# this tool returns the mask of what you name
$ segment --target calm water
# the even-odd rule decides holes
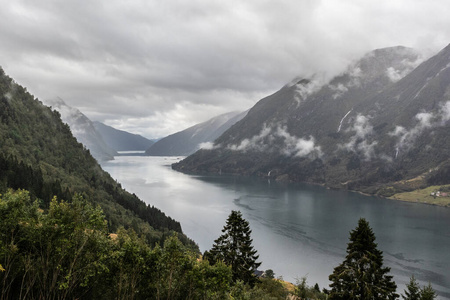
[[[302,184],[292,185],[282,185],[264,180],[223,176],[192,176],[173,171],[169,166],[179,158],[121,156],[112,161],[104,163],[103,167],[129,191],[136,194],[144,201],[157,207],[180,222],[185,233],[197,242],[202,251],[209,249],[220,233],[231,210],[240,210],[250,223],[254,247],[259,251],[262,270],[273,269],[276,275],[292,282],[306,275],[309,286],[319,282],[320,287],[329,287],[328,275],[332,273],[334,267],[343,261],[350,231],[355,228],[360,217],[366,218],[375,232],[379,249],[383,251],[385,261],[399,287],[398,291],[402,294],[406,283],[413,273],[423,286],[430,281],[440,295],[440,299],[450,299],[450,209],[446,208],[381,199],[344,191],[329,190],[322,187]]]

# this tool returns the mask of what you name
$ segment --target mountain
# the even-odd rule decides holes
[[[92,121],[88,118],[79,110],[68,105],[60,98],[51,99],[45,100],[45,104],[51,106],[59,112],[63,121],[68,124],[73,134],[77,139],[77,140],[88,148],[93,156],[99,161],[112,160],[117,153],[113,148],[107,145],[102,136],[95,127]]]
[[[450,103],[450,45],[435,56],[419,64],[421,58],[414,50],[400,46],[374,50],[349,67],[347,71],[326,83],[317,78],[297,79],[273,94],[259,101],[244,118],[218,138],[210,150],[203,149],[174,166],[177,170],[193,172],[216,172],[263,176],[280,180],[301,181],[323,184],[331,187],[352,189],[374,194],[387,195],[433,183],[450,181],[449,137]]]
[[[220,115],[202,123],[196,125],[184,130],[168,136],[160,140],[153,145],[146,151],[146,155],[153,156],[186,156],[191,154],[201,148],[207,148],[212,146],[212,142],[223,133],[246,115],[247,111],[245,112],[232,112]]]
[[[100,206],[105,215],[109,232],[116,232],[120,227],[131,228],[151,244],[160,243],[174,232],[187,244],[196,247],[182,232],[180,223],[167,216],[158,209],[141,201],[136,195],[128,193],[109,174],[102,170],[100,166],[90,153],[73,135],[68,125],[62,121],[61,114],[57,111],[46,106],[40,101],[27,92],[25,88],[16,83],[0,69],[0,193],[4,194],[8,189],[25,189],[29,191],[31,199],[36,200],[42,209],[48,209],[53,196],[70,202],[75,195],[80,195],[95,206]]]
[[[117,151],[144,151],[154,144],[155,142],[137,134],[133,134],[128,132],[116,129],[110,126],[109,126],[97,121],[93,122],[96,131],[100,133],[103,139],[109,147]]]

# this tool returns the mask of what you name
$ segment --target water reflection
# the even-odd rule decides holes
[[[251,225],[255,247],[260,255],[263,269],[273,269],[275,273],[291,281],[306,275],[310,284],[317,282],[322,288],[328,285],[328,274],[343,260],[350,231],[355,228],[360,217],[366,218],[375,232],[380,250],[384,252],[385,263],[392,268],[395,281],[399,284],[399,292],[403,292],[404,285],[413,273],[423,286],[430,281],[435,289],[450,299],[450,221],[450,209],[438,207],[400,202],[365,196],[350,192],[329,190],[319,186],[300,184],[279,184],[253,178],[222,176],[193,176],[175,172],[169,167],[174,158],[146,157],[121,157],[104,164],[104,168],[126,188],[150,204],[154,205],[181,222],[184,232],[198,243],[202,251],[210,248],[213,242],[219,235],[227,217],[231,210],[240,210]]]

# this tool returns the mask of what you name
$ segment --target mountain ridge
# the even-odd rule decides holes
[[[117,152],[106,143],[102,136],[95,127],[93,122],[78,109],[70,106],[65,103],[63,99],[58,97],[51,99],[46,99],[44,103],[57,110],[61,115],[62,120],[69,125],[73,135],[77,138],[77,140],[88,148],[93,156],[99,161],[113,160]]]
[[[106,144],[110,147],[116,151],[143,151],[147,149],[156,142],[143,137],[143,136],[114,128],[98,121],[94,121],[93,124],[95,128],[101,135]]]
[[[183,234],[180,223],[165,215],[162,211],[140,200],[137,196],[126,191],[106,172],[102,170],[100,165],[87,148],[77,141],[68,125],[62,121],[60,113],[55,109],[45,106],[41,101],[30,94],[27,90],[5,74],[2,68],[0,70],[0,193],[4,193],[9,189],[27,189],[32,199],[44,209],[48,208],[54,195],[60,200],[71,201],[73,197],[81,196],[95,206],[100,206],[105,215],[109,232],[116,232],[120,227],[131,228],[150,244],[162,243],[170,234],[176,234],[183,242],[194,249],[198,249],[195,244]]]
[[[330,187],[351,189],[374,194],[386,195],[398,191],[394,188],[386,193],[386,189],[399,180],[414,178],[434,168],[448,164],[448,155],[441,149],[448,149],[446,130],[448,123],[447,113],[450,106],[445,100],[450,94],[450,45],[435,55],[424,62],[414,50],[404,47],[393,47],[374,50],[349,67],[344,73],[335,77],[326,83],[320,83],[314,78],[301,79],[285,86],[273,94],[260,100],[245,117],[217,139],[212,150],[201,150],[172,167],[177,170],[188,172],[226,173],[267,177],[270,171],[271,176],[280,180],[301,181],[323,184]],[[419,144],[409,148],[395,147],[399,143],[404,143],[412,139]],[[427,163],[427,151],[431,151],[433,158]],[[402,161],[395,161],[395,155],[401,153]],[[428,179],[427,175],[421,184],[425,186]],[[418,154],[418,160],[413,159]]]
[[[234,124],[245,116],[246,112],[230,112],[212,118],[202,123],[200,123],[186,129],[170,135],[158,141],[145,151],[147,156],[186,156],[192,154],[200,148],[210,147],[213,141]]]

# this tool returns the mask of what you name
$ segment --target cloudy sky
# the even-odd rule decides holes
[[[64,0],[0,0],[0,65],[5,72],[41,100],[60,97],[68,104],[79,109],[89,117],[115,127],[152,138],[163,137],[225,112],[248,109],[263,97],[273,93],[295,77],[318,73],[332,76],[343,71],[349,63],[372,49],[400,45],[412,47],[431,55],[450,43],[450,3],[446,0],[423,1],[419,0],[276,0],[239,0],[135,0]]]

